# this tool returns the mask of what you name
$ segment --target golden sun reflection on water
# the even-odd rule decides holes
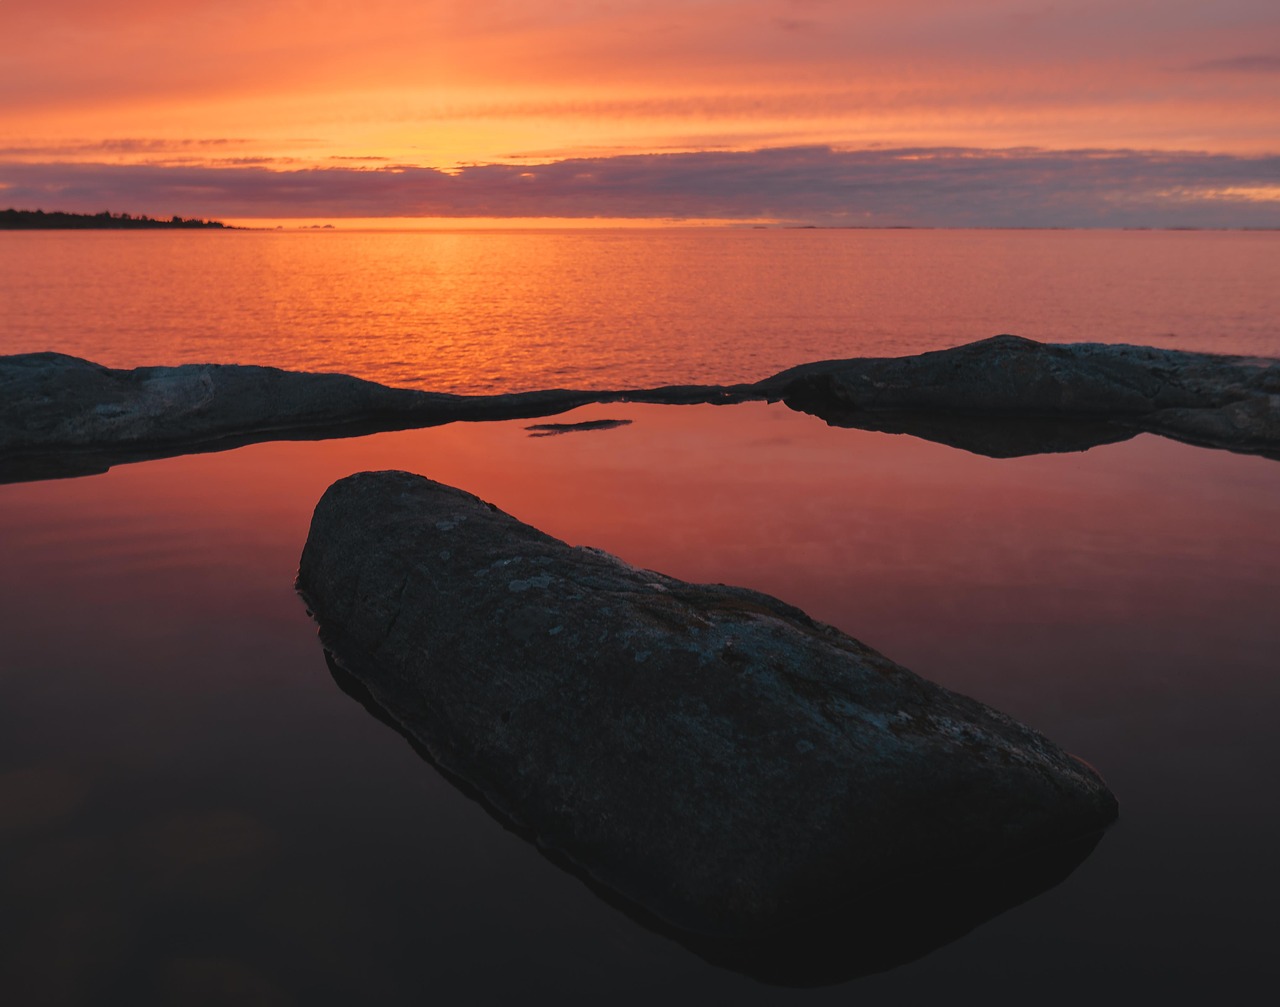
[[[484,392],[556,387],[606,388],[750,381],[811,359],[909,354],[1011,332],[1046,341],[1128,342],[1223,352],[1280,356],[1280,283],[1274,282],[1278,234],[1223,232],[870,231],[688,228],[647,230],[368,232],[364,231],[0,233],[5,312],[0,353],[55,349],[116,367],[193,362],[230,362],[348,373],[386,383],[445,391]]]

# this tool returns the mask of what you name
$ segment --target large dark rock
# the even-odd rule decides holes
[[[691,584],[629,565],[599,550],[569,547],[466,493],[404,472],[361,473],[332,485],[316,508],[297,583],[319,622],[323,645],[343,674],[441,767],[479,793],[495,813],[604,887],[675,928],[714,941],[779,941],[817,919],[856,918],[869,933],[881,926],[875,907],[902,901],[1047,849],[1081,849],[1116,817],[1116,801],[1096,773],[1032,730],[983,705],[930,683],[838,631],[773,598],[743,588]],[[927,930],[933,907],[925,900],[911,905]]]
[[[902,358],[869,358],[812,363],[785,371],[757,385],[781,396],[791,407],[823,417],[835,425],[901,431],[996,456],[1083,448],[1147,431],[1201,445],[1276,456],[1280,451],[1280,361],[1122,345],[1098,344],[1045,344],[1012,335],[1002,335],[963,346]]]
[[[328,430],[348,425],[414,425],[477,417],[520,415],[526,407],[538,416],[544,401],[563,410],[590,399],[581,393],[551,392],[471,397],[393,388],[341,374],[293,372],[262,366],[202,364],[118,370],[55,352],[0,357],[0,451],[130,445],[194,444],[243,434],[279,434],[304,429]]]
[[[744,396],[717,386],[678,386],[632,391],[581,391],[558,389],[471,396],[393,388],[341,374],[294,372],[263,366],[203,364],[116,370],[65,354],[45,352],[0,357],[0,483],[96,473],[123,462],[228,448],[265,440],[339,437],[469,420],[493,420],[548,416],[591,403],[625,400],[670,403],[739,401]]]

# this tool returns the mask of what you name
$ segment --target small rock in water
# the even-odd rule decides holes
[[[543,437],[561,435],[578,432],[590,432],[614,429],[624,426],[630,425],[633,421],[629,419],[602,419],[572,423],[547,423],[531,425],[525,428],[531,437]]]

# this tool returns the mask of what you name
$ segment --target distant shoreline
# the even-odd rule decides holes
[[[84,214],[55,211],[46,213],[42,210],[17,210],[11,208],[0,212],[0,230],[86,230],[109,229],[235,229],[219,221],[185,218],[176,215],[167,219],[158,219],[145,215],[133,216],[127,213],[114,214],[107,211],[96,214]]]
[[[163,218],[105,211],[95,214],[19,209],[0,210],[0,230],[205,229],[256,231],[324,231],[449,232],[593,230],[579,226],[583,218],[545,218],[536,227],[524,227],[525,218],[511,218],[502,224],[487,217],[484,226],[475,226],[473,217],[429,218],[430,223],[406,223],[419,218],[385,218],[393,224],[375,222],[384,218],[357,218],[354,224],[342,217],[335,223],[280,223],[278,218],[270,218],[265,224],[249,217],[239,224],[227,224],[221,221],[179,217]],[[741,231],[746,230],[805,231],[1011,231],[1234,232],[1239,233],[1278,232],[1279,226],[1239,226],[1231,227],[1115,225],[1109,226],[1036,225],[971,225],[959,226],[920,224],[822,224],[776,221],[767,223],[724,220],[715,225],[670,223],[655,226],[641,217],[628,222],[612,221],[599,229],[669,230],[674,229]]]

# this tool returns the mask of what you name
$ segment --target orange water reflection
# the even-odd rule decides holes
[[[1011,332],[1046,341],[1130,342],[1221,352],[1280,355],[1276,233],[1184,232],[717,230],[686,229],[576,232],[0,233],[4,315],[0,353],[54,349],[115,366],[214,361],[340,371],[389,383],[443,390],[482,391],[559,387],[603,388],[755,380],[806,360],[913,353]]]
[[[199,610],[201,586],[231,578],[274,578],[274,592],[287,591],[315,501],[334,479],[360,469],[405,468],[469,490],[552,534],[685,579],[743,584],[778,595],[929,675],[982,693],[995,669],[964,654],[991,633],[1027,638],[1024,657],[1040,667],[1057,656],[1033,653],[1037,630],[1086,625],[1091,638],[1149,630],[1191,634],[1211,609],[1217,625],[1267,621],[1280,558],[1280,467],[1264,460],[1192,449],[1150,437],[1077,454],[994,461],[914,439],[835,429],[780,407],[752,404],[730,407],[594,406],[561,417],[564,421],[628,418],[628,427],[532,439],[521,423],[465,424],[328,442],[260,444],[230,452],[120,467],[101,477],[3,488],[0,517],[12,533],[13,558],[26,557],[35,576],[60,580],[81,566],[112,576],[133,569],[148,598],[105,599],[106,606],[145,604],[160,634],[173,625],[170,610]],[[1054,688],[1086,691],[1079,668]],[[41,596],[38,581],[22,588],[28,599]],[[42,618],[61,624],[65,614],[55,609]],[[75,585],[92,594],[92,577]]]

